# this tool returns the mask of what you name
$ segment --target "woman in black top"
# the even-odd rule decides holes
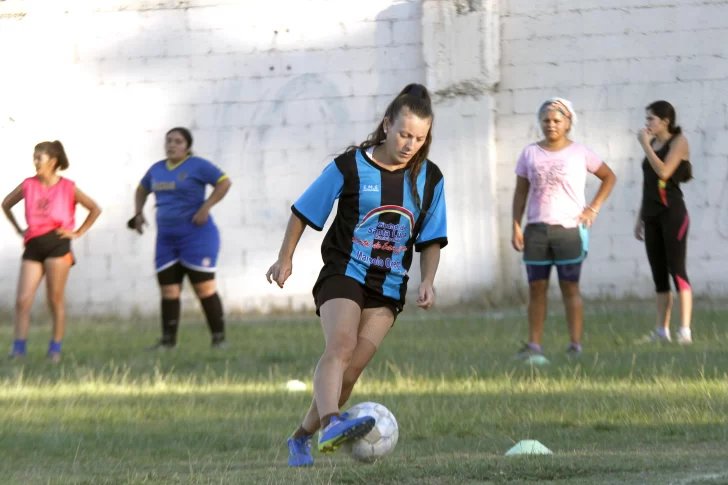
[[[656,101],[647,107],[646,128],[639,131],[638,139],[646,155],[642,165],[644,177],[641,209],[635,228],[635,238],[644,241],[656,289],[657,328],[650,336],[651,340],[671,342],[670,329],[670,318],[672,303],[669,280],[672,275],[675,287],[679,293],[681,305],[681,327],[677,335],[677,341],[682,344],[692,343],[691,332],[692,292],[686,270],[686,257],[689,217],[679,185],[692,179],[692,167],[689,161],[689,143],[675,122],[676,115],[673,106],[666,101]]]

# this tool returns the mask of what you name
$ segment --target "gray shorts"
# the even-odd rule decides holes
[[[564,265],[580,263],[586,258],[588,252],[589,236],[588,229],[583,225],[573,228],[568,228],[558,225],[550,225],[541,223],[527,224],[524,233],[524,242],[525,246],[523,260],[527,265]]]

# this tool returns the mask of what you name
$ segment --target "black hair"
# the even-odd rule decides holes
[[[169,130],[166,134],[166,136],[174,132],[178,133],[186,140],[188,152],[191,154],[191,150],[193,142],[193,138],[191,132],[187,128],[181,127],[176,127]]]
[[[48,154],[49,158],[56,158],[57,162],[54,168],[56,170],[65,170],[69,168],[69,162],[63,146],[59,139],[54,141],[45,141],[37,144],[33,150],[38,151]]]

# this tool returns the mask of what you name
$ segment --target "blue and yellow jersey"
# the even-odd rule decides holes
[[[158,227],[173,226],[189,222],[205,201],[205,192],[207,184],[214,186],[227,177],[222,170],[210,162],[199,157],[191,156],[175,165],[166,160],[159,161],[151,167],[141,180],[141,186],[146,190],[154,193],[156,200],[156,219]]]

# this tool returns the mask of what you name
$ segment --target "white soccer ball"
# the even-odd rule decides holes
[[[398,441],[398,424],[393,414],[384,406],[380,404],[372,402],[363,402],[352,407],[348,410],[349,418],[357,418],[367,416],[372,416],[376,420],[374,428],[363,438],[350,443],[346,447],[351,455],[355,460],[371,463],[391,453],[394,449]]]

